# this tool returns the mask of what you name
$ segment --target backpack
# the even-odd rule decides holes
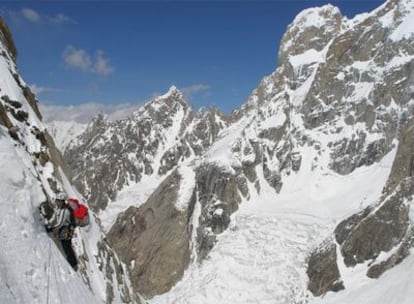
[[[84,204],[80,204],[78,200],[73,198],[69,198],[67,204],[68,207],[71,212],[72,216],[72,221],[75,226],[84,227],[88,225],[89,223],[89,216],[88,209]]]
[[[48,222],[52,217],[55,211],[52,204],[47,201],[43,201],[39,206],[39,209],[40,215],[42,218],[44,222]]]

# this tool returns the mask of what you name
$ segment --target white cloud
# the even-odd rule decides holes
[[[45,122],[60,121],[74,121],[80,123],[89,123],[97,114],[102,113],[108,115],[111,120],[117,120],[125,118],[131,115],[132,112],[138,109],[143,105],[139,103],[134,104],[132,103],[124,103],[112,105],[106,105],[98,103],[91,103],[93,102],[76,105],[71,105],[67,106],[59,105],[52,105],[40,104],[40,108]]]
[[[85,50],[81,49],[77,49],[70,45],[69,44],[64,51],[62,56],[66,64],[70,67],[78,70],[85,71],[85,72],[90,70],[92,63],[90,56]]]
[[[25,19],[31,22],[36,23],[40,21],[41,20],[41,16],[35,10],[28,8],[23,8],[21,11],[22,14]]]
[[[23,19],[32,23],[54,24],[58,25],[69,24],[79,24],[75,20],[61,13],[57,13],[56,15],[51,16],[43,14],[31,8],[24,8],[19,11],[8,10],[7,13],[9,15],[13,18],[17,20],[23,18]]]
[[[209,85],[201,84],[193,84],[195,85],[188,86],[181,89],[182,93],[189,99],[190,99],[194,96],[193,95],[203,92],[206,93],[208,93],[211,87]]]
[[[97,74],[106,76],[112,73],[114,69],[109,63],[108,59],[104,57],[104,52],[100,50],[99,49],[96,53],[96,60],[94,64],[93,71]]]
[[[45,87],[39,86],[35,84],[31,84],[30,87],[31,91],[36,95],[37,95],[44,93],[57,92],[61,92],[64,90],[60,89],[48,87]]]
[[[54,16],[49,18],[50,22],[56,24],[61,25],[67,23],[77,24],[77,22],[73,19],[63,14],[60,13]]]
[[[101,50],[96,51],[94,58],[85,50],[76,48],[70,45],[65,48],[62,57],[66,65],[77,70],[85,72],[89,72],[104,76],[110,75],[115,69],[110,65],[109,60],[105,56],[104,52]]]

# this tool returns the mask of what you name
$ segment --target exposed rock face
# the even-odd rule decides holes
[[[332,240],[328,240],[314,251],[309,259],[307,272],[309,279],[308,289],[316,296],[323,295],[327,290],[336,291],[344,289],[343,283],[342,283],[336,260],[337,260],[336,244]]]
[[[17,141],[23,140],[25,137],[29,136],[19,123],[21,123],[30,130],[30,134],[38,141],[39,146],[38,150],[32,153],[38,160],[40,165],[45,166],[50,160],[54,168],[54,175],[59,177],[58,168],[62,168],[63,172],[69,177],[71,176],[71,170],[64,160],[60,152],[56,147],[52,138],[48,134],[46,130],[40,130],[35,124],[31,125],[29,121],[29,115],[34,116],[30,119],[41,120],[42,117],[38,107],[38,101],[30,89],[25,83],[19,74],[15,62],[17,55],[17,51],[11,34],[7,26],[0,17],[0,38],[2,43],[6,48],[1,50],[1,55],[10,66],[10,71],[11,77],[7,75],[3,77],[9,77],[10,82],[12,78],[16,85],[21,91],[21,95],[11,96],[7,95],[5,88],[0,88],[2,92],[0,107],[0,123],[8,128],[10,135]]]
[[[106,303],[115,303],[115,293],[114,288],[119,289],[120,300],[124,303],[135,303],[139,304],[142,303],[140,295],[132,290],[124,277],[128,277],[127,270],[124,264],[120,260],[120,259],[114,251],[104,240],[100,240],[97,244],[98,254],[94,257],[99,265],[99,269],[104,275],[107,282],[106,285]],[[83,255],[79,258],[82,263],[88,263],[88,257]]]
[[[409,224],[408,215],[408,206],[405,206],[399,194],[388,199],[375,213],[371,214],[359,222],[357,226],[353,229],[349,235],[345,236],[345,241],[341,247],[341,252],[344,257],[344,261],[347,266],[353,266],[358,263],[361,263],[367,260],[375,259],[381,251],[388,251],[400,242],[406,233]]]
[[[122,260],[129,265],[130,276],[134,287],[146,297],[152,297],[157,294],[167,292],[181,277],[190,260],[189,236],[190,237],[188,225],[190,215],[188,211],[182,212],[176,209],[174,203],[177,199],[177,193],[180,186],[180,175],[174,171],[158,188],[143,206],[139,208],[131,207],[121,214],[107,236],[108,242],[119,254]]]
[[[377,278],[383,274],[386,271],[399,264],[410,254],[410,250],[414,247],[414,232],[412,228],[408,231],[400,245],[395,253],[390,256],[387,260],[376,263],[369,268],[367,272],[367,276],[371,278]]]
[[[278,66],[283,66],[287,61],[289,56],[293,56],[304,53],[310,49],[314,49],[320,51],[338,34],[336,33],[343,31],[347,26],[338,8],[331,5],[327,5],[320,8],[309,9],[302,11],[288,28],[282,39],[278,57],[279,62]]]
[[[1,37],[0,38],[3,42],[7,49],[7,51],[3,52],[2,51],[2,56],[7,57],[9,53],[14,61],[17,59],[17,49],[14,43],[14,41],[10,31],[8,27],[2,18],[0,16],[0,33]]]
[[[202,261],[214,245],[216,235],[224,231],[228,226],[230,222],[230,216],[237,210],[241,200],[240,192],[242,194],[243,182],[237,176],[237,174],[232,174],[213,164],[204,164],[198,168],[196,176],[196,185],[198,201],[201,207],[201,213],[199,219],[199,224],[197,228],[197,244],[198,260]]]
[[[144,205],[138,208],[132,206],[120,214],[116,222],[112,227],[107,237],[109,243],[119,254],[123,262],[129,265],[129,269],[133,286],[147,298],[166,292],[181,278],[190,261],[192,251],[197,253],[197,257],[200,262],[208,254],[215,242],[215,236],[225,230],[230,222],[230,215],[236,211],[241,200],[239,193],[242,183],[237,179],[237,175],[225,172],[220,168],[213,165],[208,165],[197,168],[195,186],[187,209],[179,210],[175,204],[183,177],[177,171],[173,171],[161,184]],[[195,208],[199,208],[200,214],[194,219],[193,214]],[[197,226],[194,226],[194,220],[198,222]],[[193,235],[195,243],[191,241]]]

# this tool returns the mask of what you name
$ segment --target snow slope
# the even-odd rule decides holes
[[[74,272],[54,243],[44,230],[37,212],[37,206],[46,198],[36,177],[35,167],[30,166],[31,160],[25,156],[25,151],[9,142],[7,131],[1,125],[0,130],[0,160],[2,171],[9,174],[0,174],[0,204],[3,214],[0,220],[0,237],[2,248],[0,255],[0,295],[3,303],[47,303],[48,298],[50,303],[101,303],[84,283],[80,274]]]

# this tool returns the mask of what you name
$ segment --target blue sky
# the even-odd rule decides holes
[[[288,25],[302,9],[331,3],[339,7],[344,15],[351,17],[358,13],[369,11],[381,5],[384,1],[367,0],[363,1],[298,1],[271,1],[222,1],[21,1],[0,3],[1,14],[9,25],[18,49],[18,66],[25,81],[34,87],[41,102],[45,104],[66,105],[77,105],[90,102],[112,105],[121,103],[136,104],[146,101],[155,95],[165,93],[172,84],[186,92],[190,103],[196,108],[215,105],[227,114],[240,106],[263,77],[275,70],[279,42]]]

